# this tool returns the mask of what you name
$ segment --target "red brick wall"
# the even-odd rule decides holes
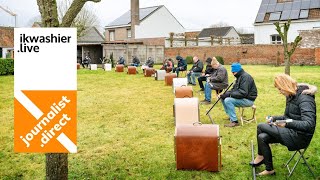
[[[6,47],[13,48],[14,46],[14,28],[8,27],[0,27],[0,47]]]
[[[320,48],[316,48],[315,51],[315,64],[320,65]]]
[[[201,60],[205,60],[207,57],[220,56],[224,57],[225,64],[230,64],[233,62],[239,62],[243,64],[276,64],[277,59],[278,57],[281,64],[284,62],[283,57],[283,49],[282,45],[239,45],[235,46],[224,46],[202,47],[183,47],[165,48],[165,58],[175,58],[176,55],[180,55],[183,57],[189,56],[193,56],[197,55]],[[311,48],[297,48],[292,57],[290,61],[294,64],[316,65],[320,65],[320,50],[318,50],[318,61],[316,61],[315,54],[315,49]]]

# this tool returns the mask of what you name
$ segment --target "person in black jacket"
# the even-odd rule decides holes
[[[258,174],[261,175],[274,175],[275,173],[272,160],[272,153],[269,144],[275,143],[279,143],[287,147],[289,151],[297,150],[306,148],[309,144],[314,134],[316,123],[316,108],[315,97],[314,95],[317,89],[317,87],[306,84],[297,84],[297,82],[289,76],[285,74],[281,74],[275,77],[274,84],[282,95],[286,96],[286,106],[284,116],[273,116],[267,117],[267,123],[260,123],[257,127],[258,154],[254,161],[249,163],[251,165],[256,167],[264,163],[267,169]],[[291,119],[290,121],[279,123],[273,123],[277,120],[286,120]]]
[[[136,56],[132,56],[133,58],[131,65],[132,66],[138,67],[140,65],[140,61]]]
[[[203,81],[206,81],[207,77],[211,76],[209,75],[213,73],[215,69],[213,68],[211,64],[212,60],[212,58],[208,57],[206,61],[207,65],[206,66],[205,72],[203,73],[202,74],[199,78],[198,76],[198,82],[200,87],[200,91],[204,91]]]
[[[195,86],[196,85],[195,78],[195,77],[199,77],[201,75],[203,68],[203,62],[196,56],[194,56],[193,59],[194,64],[193,64],[192,68],[188,71],[187,75],[188,83]]]
[[[176,61],[177,59],[178,63],[177,67],[174,67],[173,70],[174,74],[175,72],[177,73],[177,77],[179,77],[179,72],[182,71],[186,71],[187,69],[187,63],[185,59],[184,59],[180,56],[176,56]]]
[[[241,64],[239,63],[233,63],[231,66],[231,70],[232,74],[236,77],[236,79],[235,83],[230,91],[228,91],[220,96],[225,111],[227,115],[228,115],[231,122],[223,126],[227,127],[232,127],[239,126],[235,111],[235,107],[248,107],[252,106],[257,96],[257,89],[254,81],[252,77],[248,73],[243,70]]]

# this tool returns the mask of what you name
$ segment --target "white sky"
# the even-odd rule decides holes
[[[188,30],[194,29],[199,30],[210,26],[210,25],[222,22],[226,23],[237,28],[252,28],[256,16],[262,0],[140,0],[140,7],[145,7],[161,5],[165,5],[168,9],[184,27]],[[130,9],[130,0],[103,0],[99,3],[88,2],[87,4],[96,14],[99,17],[101,26],[103,27]],[[18,15],[17,18],[17,23],[18,27],[23,27],[30,26],[30,23],[34,17],[39,16],[38,7],[35,0],[0,0],[0,5],[11,10]],[[0,10],[0,26],[14,26],[14,18]]]

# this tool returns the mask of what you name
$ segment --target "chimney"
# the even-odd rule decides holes
[[[139,0],[131,0],[131,38],[135,39],[135,25],[139,25],[140,21],[139,20]]]

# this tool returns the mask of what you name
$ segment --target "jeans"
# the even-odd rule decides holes
[[[132,66],[138,67],[140,65],[136,63],[131,63],[131,67]]]
[[[199,78],[198,76],[198,81],[200,88],[204,90],[203,82],[201,81],[206,81],[206,78],[208,77],[204,76],[200,76]]]
[[[192,85],[196,85],[195,78],[195,77],[199,77],[201,74],[201,72],[191,72],[187,74],[188,82],[189,83],[194,84]]]
[[[235,111],[235,107],[248,107],[252,106],[254,101],[252,101],[248,99],[242,98],[244,99],[237,99],[230,97],[228,97],[223,100],[222,101],[223,106],[226,113],[229,117],[232,122],[237,121],[237,119]]]

